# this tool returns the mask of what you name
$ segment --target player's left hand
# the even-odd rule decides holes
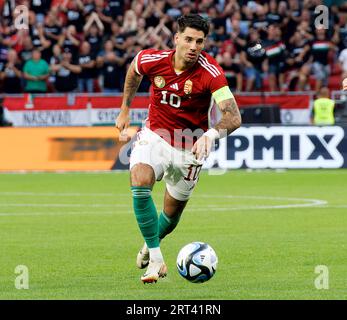
[[[343,86],[343,90],[347,90],[347,79],[346,77],[343,81],[342,86]]]
[[[197,160],[200,161],[201,161],[207,158],[209,155],[211,151],[212,146],[212,142],[213,142],[211,138],[205,135],[203,135],[196,141],[191,150],[193,154],[195,154]]]

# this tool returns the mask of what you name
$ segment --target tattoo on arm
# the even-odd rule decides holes
[[[222,138],[223,137],[231,133],[235,130],[240,127],[241,123],[241,116],[236,102],[234,98],[233,98],[222,101],[218,105],[218,106],[222,114],[222,117],[215,127],[216,130],[220,132]]]
[[[135,70],[134,64],[135,62],[133,61],[130,66],[126,75],[126,76],[123,93],[123,101],[122,105],[128,107],[130,107],[132,101],[135,95],[142,80],[143,76],[137,74]]]

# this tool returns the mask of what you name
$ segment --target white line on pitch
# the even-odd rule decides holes
[[[50,197],[48,196],[67,197],[73,197],[88,196],[86,197],[95,196],[101,196],[101,197],[105,196],[105,197],[109,196],[113,197],[120,196],[131,196],[131,193],[127,194],[123,194],[111,193],[61,193],[57,192],[57,193],[53,192],[49,193],[33,192],[0,192],[0,195],[11,196],[11,195],[16,196],[37,196],[42,197],[40,196],[45,196]]]
[[[120,213],[124,213],[128,214],[133,212],[130,210],[126,211],[105,211],[97,212],[93,211],[87,212],[89,211],[77,212],[70,212],[66,211],[60,212],[38,212],[32,213],[34,212],[27,213],[21,212],[9,213],[5,212],[1,213],[0,211],[0,217],[3,216],[50,216],[71,215],[116,215]]]
[[[129,207],[129,204],[109,204],[111,205],[103,204],[63,204],[59,203],[59,204],[55,203],[49,204],[50,203],[45,204],[39,203],[19,203],[21,204],[15,203],[0,203],[0,207],[58,207],[56,208],[63,207],[69,207],[73,208],[74,207],[81,208],[88,207],[101,208],[105,207],[106,208],[125,207]]]
[[[275,200],[279,201],[283,200],[288,201],[300,201],[314,203],[314,205],[322,205],[328,202],[324,200],[314,199],[301,198],[289,197],[265,196],[239,195],[223,195],[201,194],[196,195],[201,198],[224,199],[226,198],[231,199],[244,199],[267,200]],[[82,196],[93,197],[129,197],[130,199],[131,195],[130,192],[125,194],[121,193],[60,193],[46,193],[24,192],[0,192],[0,195],[28,196],[46,196],[69,197],[78,197]],[[154,193],[153,196],[160,196]]]
[[[134,212],[131,210],[117,210],[113,211],[93,211],[87,212],[89,211],[77,212],[52,212],[20,213],[16,212],[14,213],[0,212],[0,217],[3,216],[43,216],[43,215],[47,216],[68,215],[109,215],[128,214]],[[255,210],[278,209],[289,208],[282,206],[263,206],[229,207],[222,208],[220,207],[209,208],[203,207],[199,207],[191,206],[186,209],[186,211],[191,212],[211,212],[211,210],[216,211],[232,211]],[[347,205],[324,205],[322,206],[311,206],[311,208],[319,209],[340,208],[347,208]]]

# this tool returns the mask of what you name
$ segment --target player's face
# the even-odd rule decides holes
[[[179,58],[184,60],[184,62],[188,64],[192,64],[196,62],[200,54],[204,47],[205,41],[205,37],[203,32],[189,27],[186,27],[183,33],[178,32],[175,36],[176,52]]]

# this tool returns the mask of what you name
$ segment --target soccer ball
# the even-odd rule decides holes
[[[215,274],[218,262],[218,258],[215,252],[211,246],[206,243],[200,242],[192,242],[183,247],[180,251],[177,257],[177,262],[176,262],[178,271],[181,276],[191,282],[196,283],[200,283],[204,282],[208,280]]]

